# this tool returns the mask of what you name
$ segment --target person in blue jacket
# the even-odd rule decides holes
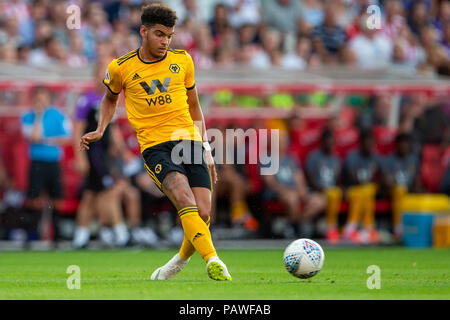
[[[60,163],[63,157],[63,152],[62,145],[70,141],[72,130],[71,122],[68,116],[62,111],[51,104],[51,94],[50,89],[43,85],[37,85],[32,90],[32,99],[33,105],[32,109],[24,113],[21,120],[22,129],[22,133],[29,143],[29,156],[31,160],[29,175],[28,188],[25,203],[25,210],[23,219],[24,229],[28,231],[28,235],[29,239],[37,236],[37,228],[40,221],[44,204],[42,197],[45,191],[51,201],[51,205],[54,215],[57,214],[58,208],[60,204],[60,200],[63,196],[63,189]]]

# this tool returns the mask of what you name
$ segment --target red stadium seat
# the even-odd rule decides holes
[[[445,167],[443,159],[444,155],[444,152],[440,146],[432,144],[429,144],[422,147],[422,160],[420,169],[420,173],[422,181],[426,188],[430,192],[437,192],[439,188],[440,184],[446,168]]]

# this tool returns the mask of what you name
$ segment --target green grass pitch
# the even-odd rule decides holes
[[[215,282],[207,277],[203,260],[196,254],[186,268],[172,281],[150,281],[149,277],[153,270],[163,264],[175,254],[176,250],[121,250],[0,252],[0,299],[149,299],[168,300],[172,299],[191,300],[202,299],[235,300],[272,299],[276,300],[307,299],[450,299],[450,250],[410,250],[403,248],[371,248],[341,249],[324,247],[325,261],[323,269],[315,277],[303,280],[295,278],[286,272],[282,263],[283,248],[266,250],[219,250],[222,260],[226,263],[233,278],[233,282]],[[81,272],[81,289],[69,290],[66,283],[69,276],[66,272],[69,265],[79,265]],[[368,278],[367,267],[376,264],[381,270],[381,288],[369,290],[366,284]]]

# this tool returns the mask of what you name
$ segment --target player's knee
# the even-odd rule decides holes
[[[209,218],[211,213],[211,203],[202,202],[198,202],[197,205],[199,213],[199,215],[202,219],[202,220],[206,222]]]
[[[324,209],[326,206],[326,198],[323,197],[319,195],[320,196],[311,196],[310,199],[309,205],[317,209],[317,210],[322,209]]]

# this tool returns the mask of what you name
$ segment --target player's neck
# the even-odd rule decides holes
[[[156,61],[161,59],[160,55],[156,57],[151,54],[150,51],[150,50],[143,45],[139,48],[139,55],[143,61],[147,62],[151,62]]]

